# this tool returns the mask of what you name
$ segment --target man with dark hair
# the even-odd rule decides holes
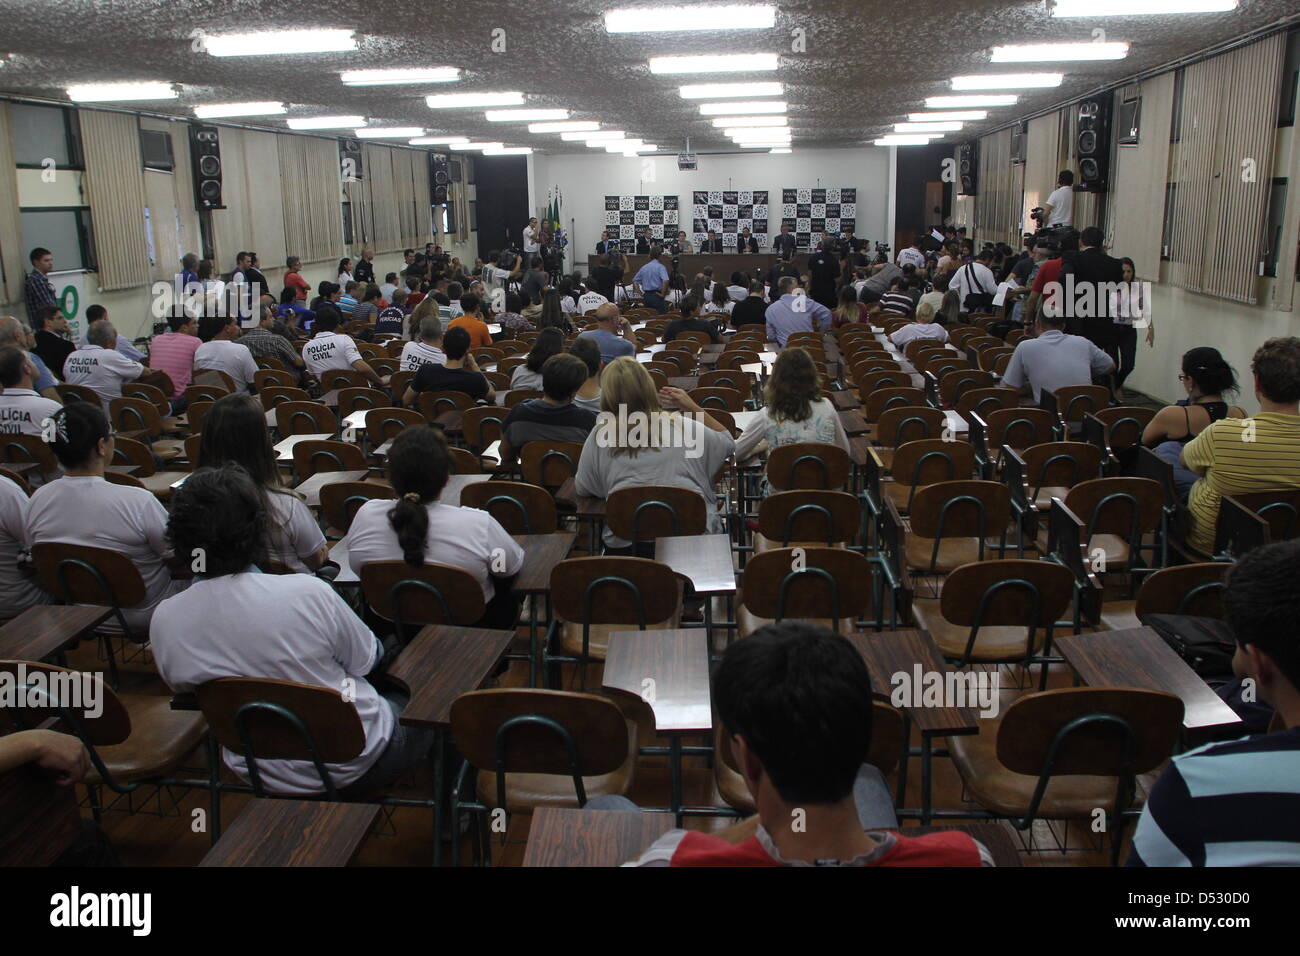
[[[198,337],[198,319],[192,315],[172,313],[167,318],[169,331],[154,338],[150,344],[149,364],[152,369],[164,372],[173,384],[172,394],[168,395],[172,403],[172,415],[179,414],[186,406],[185,391],[191,382],[195,354],[202,343]],[[285,290],[291,295],[293,290]]]
[[[672,342],[680,333],[695,331],[703,332],[709,335],[712,343],[716,344],[721,342],[721,336],[716,322],[701,319],[699,315],[701,304],[694,294],[689,294],[682,299],[679,307],[682,317],[674,320],[664,329],[661,341],[665,343]]]
[[[255,328],[244,331],[237,339],[237,343],[245,347],[255,360],[267,358],[273,358],[282,362],[290,369],[302,370],[305,366],[302,358],[285,337],[276,333],[274,327],[276,321],[274,309],[268,305],[262,305],[261,321]]]
[[[193,356],[195,370],[214,370],[227,374],[235,384],[237,391],[252,392],[257,365],[250,350],[239,345],[235,340],[240,337],[240,328],[233,316],[213,316],[202,318],[199,323],[199,338],[202,343]]]
[[[58,307],[58,300],[52,284],[47,277],[53,269],[53,255],[50,250],[42,247],[36,247],[29,253],[29,260],[33,268],[26,276],[24,292],[29,324],[34,328],[36,324],[36,317],[41,307]]]
[[[1064,386],[1090,384],[1095,376],[1109,374],[1114,368],[1114,361],[1086,338],[1064,333],[1065,318],[1048,309],[1040,313],[1035,327],[1037,337],[1024,339],[1017,344],[1002,379],[1002,386],[1020,389],[1038,402],[1044,390],[1053,391]]]
[[[731,314],[731,325],[737,329],[747,325],[766,325],[766,311],[768,304],[764,299],[764,285],[760,282],[754,281],[749,283],[746,297],[735,305]]]
[[[529,267],[520,284],[520,294],[527,300],[531,300],[535,294],[540,298],[542,291],[549,286],[549,278],[544,266],[542,258],[535,255],[530,260]]]
[[[1300,488],[1300,337],[1268,339],[1255,353],[1251,365],[1260,412],[1248,419],[1226,418],[1213,422],[1184,447],[1179,464],[1202,477],[1192,486],[1188,500],[1191,521],[1186,543],[1206,555],[1213,553],[1219,508],[1222,496]]]
[[[469,334],[472,348],[491,347],[493,343],[491,332],[479,313],[481,302],[477,295],[466,292],[460,298],[460,304],[463,312],[447,324],[447,329],[462,328]]]
[[[146,358],[145,354],[133,346],[127,336],[118,335],[116,350],[132,361],[143,363]],[[109,314],[107,308],[99,304],[92,304],[85,309],[85,317],[88,324],[109,319]]]
[[[722,238],[713,230],[708,230],[705,240],[701,244],[700,253],[722,253],[724,250]]]
[[[318,378],[324,372],[337,369],[341,370],[352,369],[360,372],[373,383],[382,386],[387,384],[387,377],[381,377],[361,356],[351,336],[335,332],[341,321],[337,310],[321,308],[317,313],[313,328],[316,335],[303,347],[302,355],[308,372]]]
[[[1300,589],[1300,541],[1291,540],[1258,547],[1229,568],[1222,601],[1237,644],[1232,666],[1238,677],[1252,680],[1259,698],[1277,710],[1284,730],[1209,745],[1177,755],[1152,787],[1134,835],[1128,866],[1300,866],[1300,787],[1296,786],[1300,755]]]
[[[900,267],[911,265],[919,269],[925,267],[925,256],[922,250],[925,240],[925,236],[916,236],[910,246],[901,250],[897,257],[897,263]]]
[[[588,366],[582,359],[569,353],[559,353],[548,358],[542,368],[543,398],[519,402],[513,407],[502,425],[500,450],[502,464],[513,460],[529,441],[552,441],[585,442],[596,421],[596,412],[574,405],[574,396],[588,378]]]
[[[779,234],[772,239],[772,252],[784,260],[789,260],[793,258],[797,247],[797,237],[792,234],[791,228],[788,223],[782,223]]]
[[[482,374],[470,352],[470,337],[468,331],[462,327],[448,329],[442,337],[442,348],[446,358],[443,364],[430,362],[420,365],[403,398],[404,405],[415,406],[419,393],[429,391],[461,391],[476,399],[490,402],[495,400],[495,390]]]
[[[914,309],[914,302],[911,296],[907,293],[908,279],[900,275],[891,282],[890,291],[881,297],[879,303],[881,313],[905,317],[910,317]]]
[[[76,350],[76,344],[72,341],[68,321],[61,309],[56,306],[46,306],[39,309],[36,316],[35,331],[35,344],[33,351],[56,376],[62,376],[64,363],[69,355]]]
[[[1123,269],[1120,261],[1103,252],[1104,235],[1099,228],[1092,226],[1084,229],[1079,235],[1079,250],[1063,255],[1063,275],[1068,288],[1064,289],[1068,330],[1087,338],[1117,360],[1118,328],[1111,313],[1110,302],[1112,296],[1118,294],[1123,278]]]
[[[828,331],[832,328],[833,320],[831,311],[806,295],[803,289],[799,288],[795,279],[787,276],[780,279],[774,290],[775,299],[765,310],[765,320],[768,341],[774,341],[783,349],[790,335],[798,332],[819,331]]]
[[[1044,205],[1044,228],[1072,225],[1074,173],[1070,170],[1062,170],[1058,176],[1058,188],[1051,193]]]
[[[14,345],[0,347],[0,418],[0,434],[23,434],[41,438],[45,433],[44,422],[62,408],[59,403],[43,397],[33,388],[38,374],[29,353]]]
[[[878,769],[866,762],[871,747],[873,706],[870,677],[861,655],[847,639],[805,622],[787,621],[768,625],[728,647],[713,677],[713,699],[737,766],[757,806],[752,835],[738,843],[701,831],[673,830],[654,843],[633,865],[648,866],[965,866],[993,865],[987,850],[965,833],[954,831],[910,837],[900,833],[890,794]],[[596,809],[620,807],[623,802],[597,797]]]

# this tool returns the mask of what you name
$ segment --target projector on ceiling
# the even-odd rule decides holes
[[[694,152],[683,152],[678,154],[677,158],[679,171],[694,171],[698,169],[697,156]]]

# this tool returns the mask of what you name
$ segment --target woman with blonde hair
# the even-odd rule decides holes
[[[668,387],[657,391],[649,373],[632,357],[624,356],[607,365],[601,376],[601,415],[585,443],[574,482],[578,495],[605,498],[621,488],[651,485],[666,485],[696,490],[708,505],[710,533],[724,532],[723,518],[717,511],[714,478],[736,446],[727,428],[712,418],[681,389]],[[613,535],[607,527],[603,535],[607,550],[628,552],[632,543]]]

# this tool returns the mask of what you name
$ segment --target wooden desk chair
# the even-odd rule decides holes
[[[886,470],[891,470],[896,447],[912,441],[943,438],[947,435],[947,420],[943,411],[929,406],[895,406],[882,413],[873,430],[877,456]]]
[[[294,373],[277,368],[259,368],[254,377],[254,386],[259,394],[268,387],[277,386],[297,388],[299,379]]]
[[[1152,569],[1160,566],[1160,556],[1152,544],[1144,544],[1144,538],[1149,535],[1153,541],[1160,530],[1164,503],[1164,492],[1157,482],[1146,478],[1109,477],[1087,480],[1069,489],[1063,500],[1064,506],[1082,522],[1084,529],[1081,541],[1093,566],[1101,573],[1129,571],[1138,568]],[[1049,552],[1049,532],[1041,531],[1037,543],[1040,554]],[[1153,550],[1150,563],[1144,563],[1141,553],[1144,548]]]
[[[365,416],[366,436],[370,445],[375,447],[390,441],[408,427],[425,424],[425,418],[416,410],[391,407],[378,407],[368,411]]]
[[[499,371],[493,372],[480,372],[492,388],[498,392],[502,392],[510,390],[511,382],[510,376]]]
[[[634,338],[639,351],[647,349],[651,346],[657,344],[658,338],[654,332],[648,329],[640,329],[633,332]]]
[[[204,401],[214,402],[228,394],[232,394],[234,390],[220,385],[212,384],[203,385],[191,384],[185,389],[185,395],[187,407],[192,406],[195,402]]]
[[[965,564],[948,573],[938,599],[915,598],[910,609],[918,625],[928,631],[946,659],[960,668],[973,664],[1014,664],[1026,669],[1037,663],[1041,666],[1040,687],[1045,685],[1054,626],[1067,615],[1074,595],[1074,577],[1068,569],[1054,562],[1020,559]]]
[[[520,456],[521,474],[525,482],[545,488],[553,495],[567,479],[575,476],[583,446],[581,442],[531,441],[523,446]]]
[[[939,397],[945,406],[950,407],[955,406],[965,392],[969,390],[990,388],[995,385],[991,372],[971,369],[956,369],[944,373],[939,379]]]
[[[1086,443],[1066,441],[1044,443],[1027,447],[1019,455],[1025,466],[1025,478],[1031,492],[1029,498],[1035,511],[1046,511],[1052,497],[1064,497],[1073,486],[1100,476],[1101,454],[1099,449]]]
[[[864,420],[870,423],[876,423],[885,411],[894,407],[911,406],[916,407],[925,405],[924,390],[909,386],[877,388],[863,400],[860,410]],[[868,433],[868,437],[874,437],[874,429]]]
[[[1027,447],[1054,441],[1058,420],[1052,413],[1040,408],[1014,407],[993,410],[985,414],[974,410],[968,417],[968,440],[975,450],[977,463],[982,477],[993,479],[1001,469],[1001,448],[1008,446],[1020,453]]]
[[[450,707],[451,735],[464,759],[453,796],[453,858],[457,856],[460,812],[471,811],[475,817],[475,863],[490,864],[489,812],[499,808],[507,814],[532,811],[540,807],[583,807],[591,797],[627,794],[635,780],[637,727],[610,699],[592,694],[522,688],[495,688],[462,694]]]
[[[967,342],[974,338],[981,337],[983,334],[982,330],[974,326],[965,324],[949,328],[949,343],[959,349],[964,349]]]
[[[389,357],[396,358],[400,358],[406,344],[404,340],[399,338],[390,340],[385,343],[385,348]]]
[[[115,429],[121,432],[132,432],[139,435],[150,447],[152,452],[165,462],[181,457],[183,450],[181,442],[176,439],[161,439],[165,433],[177,434],[179,430],[174,419],[163,419],[154,405],[145,399],[124,397],[111,399],[109,408],[110,419]]]
[[[359,576],[363,594],[372,611],[382,619],[392,622],[399,641],[404,645],[412,639],[421,627],[431,624],[473,626],[484,616],[486,605],[481,586],[472,574],[460,568],[428,562],[416,567],[399,560],[372,562],[362,565]]]
[[[735,348],[726,350],[721,354],[715,367],[716,370],[741,371],[743,365],[760,364],[759,352],[750,348]]]
[[[1155,409],[1133,406],[1114,406],[1087,413],[1083,416],[1080,427],[1081,440],[1098,446],[1103,455],[1104,468],[1107,474],[1120,474],[1123,464],[1121,457],[1131,465],[1130,455],[1136,453],[1131,451],[1141,444],[1142,433],[1155,414]]]
[[[265,411],[270,411],[285,402],[310,402],[311,398],[307,391],[295,386],[270,385],[264,388],[259,388],[258,397]],[[193,425],[191,417],[191,424],[192,430],[198,430]],[[188,407],[193,408],[193,403]]]
[[[363,452],[357,445],[349,442],[334,440],[311,440],[297,443],[293,448],[294,472],[301,481],[319,472],[365,470],[368,466]]]
[[[1111,397],[1109,389],[1101,385],[1073,385],[1060,388],[1050,393],[1045,390],[1039,395],[1043,406],[1058,412],[1066,432],[1078,432],[1085,414],[1097,412],[1108,407]],[[1056,408],[1049,407],[1048,395]]]
[[[930,353],[941,354],[952,354],[947,348],[945,343],[932,339],[920,338],[910,342],[903,348],[903,354],[915,366],[922,356]]]
[[[1037,819],[1095,821],[1095,808],[1107,809],[1105,831],[1111,835],[1111,865],[1117,865],[1124,832],[1134,802],[1137,776],[1154,771],[1172,755],[1181,732],[1184,708],[1177,695],[1152,690],[1076,687],[1030,694],[1013,702],[1000,717],[981,722],[980,734],[949,737],[948,744],[953,763],[972,799],[985,811],[981,816],[1008,819],[1020,830],[1028,830]]]
[[[475,406],[475,400],[465,392],[446,390],[437,390],[418,393],[416,406],[428,423],[432,423],[440,416],[451,411],[462,411]]]
[[[970,388],[964,391],[954,405],[954,409],[969,423],[972,414],[978,414],[987,420],[987,416],[998,410],[1015,409],[1019,407],[1019,396],[1016,390],[1004,387],[990,387],[986,388]]]
[[[664,385],[668,378],[678,377],[682,374],[676,363],[672,362],[655,360],[642,363],[643,368],[653,376],[658,375],[664,379]]]
[[[836,547],[815,546],[803,548],[779,548],[755,554],[745,566],[736,612],[738,635],[743,638],[765,625],[787,619],[805,620],[838,633],[854,631],[873,614],[875,583],[873,563],[860,552]]]
[[[337,413],[340,419],[345,418],[356,411],[367,410],[389,406],[390,402],[389,396],[379,389],[367,387],[350,387],[340,389],[338,396]]]
[[[201,432],[204,419],[215,403],[210,401],[201,401],[187,407],[186,412],[189,430],[193,435]]]
[[[978,360],[978,368],[985,371],[994,372],[999,361],[1009,361],[1010,356],[1014,354],[1014,347],[1008,346],[988,346],[978,350],[977,354]]]
[[[1010,520],[1010,495],[1005,485],[985,480],[960,480],[935,483],[918,490],[912,500],[909,515],[911,526],[904,545],[908,565],[915,574],[944,575],[967,563],[988,560],[988,538],[998,537],[997,559],[1005,552],[1007,528]]]
[[[684,332],[679,332],[672,341],[673,346],[684,346],[693,345],[692,351],[697,352],[702,348],[713,343],[712,337],[706,332],[700,331],[686,331]]]
[[[1240,556],[1252,548],[1276,541],[1284,541],[1300,536],[1300,489],[1278,489],[1280,490],[1238,494],[1223,497],[1216,526],[1215,555]]]
[[[529,343],[520,339],[513,340],[502,340],[496,343],[497,348],[504,353],[503,358],[498,361],[498,368],[500,368],[500,361],[505,361],[514,356],[525,355],[530,350]]]
[[[647,557],[652,553],[655,539],[662,537],[705,534],[708,525],[707,506],[703,498],[693,489],[670,486],[645,485],[625,488],[615,491],[607,497],[605,522],[612,533],[618,537],[631,542],[638,555],[644,550]]]
[[[283,361],[273,356],[263,356],[261,357],[254,357],[259,370],[264,370],[284,372],[293,375],[296,371]]]
[[[497,372],[502,373],[508,376],[512,375],[514,369],[522,366],[527,363],[527,355],[516,355],[505,356],[497,362]]]
[[[378,346],[374,344],[360,341],[357,345],[358,353],[369,363],[382,355],[387,358],[387,353]]]
[[[541,398],[545,395],[543,391],[535,389],[513,389],[506,393],[502,407],[506,409],[510,409],[523,402]]]
[[[610,634],[619,630],[673,630],[679,625],[683,587],[673,570],[663,563],[638,557],[605,556],[564,559],[553,568],[550,583],[553,617],[542,654],[543,671],[550,686],[560,685],[559,664],[578,664],[579,688],[585,687],[587,664],[605,660]]]
[[[319,381],[322,392],[358,387],[371,387],[369,379],[362,373],[354,369],[332,369],[321,372],[317,377]]]
[[[122,393],[123,397],[143,399],[151,403],[158,411],[160,416],[165,419],[170,416],[170,401],[159,387],[136,381],[124,383],[122,387]]]
[[[500,406],[478,406],[465,410],[461,422],[462,436],[469,449],[479,455],[489,446],[502,438],[502,427],[508,415],[508,409]]]
[[[948,481],[965,480],[975,474],[974,450],[969,443],[936,438],[907,442],[895,448],[892,465],[892,481],[883,483],[880,487],[884,496],[892,500],[899,512],[905,514],[909,511],[914,495],[927,485]]]
[[[23,704],[43,701],[46,706],[14,706],[14,694],[0,697],[0,711],[20,729],[35,729],[51,718],[59,721],[62,729],[78,738],[86,747],[92,767],[85,780],[95,818],[99,819],[103,805],[99,788],[106,787],[118,794],[129,794],[145,786],[208,787],[208,780],[171,777],[193,750],[203,742],[208,729],[201,714],[170,709],[168,695],[118,694],[97,676],[101,706],[98,716],[84,709],[61,706],[47,693],[54,680],[68,680],[57,675],[76,675],[76,671],[45,663],[29,661],[0,661],[0,673],[7,674],[15,686],[28,686]],[[39,684],[30,679],[37,673],[44,678]],[[20,680],[20,667],[26,673],[26,681]]]
[[[114,456],[111,463],[115,465],[131,465],[139,469],[134,477],[138,479],[141,485],[161,497],[170,497],[170,485],[184,475],[187,471],[177,470],[158,471],[155,457],[148,447],[142,443],[128,438],[118,437],[114,443]],[[200,437],[197,433],[185,440],[185,460],[191,463],[196,462],[197,442],[191,450],[191,443]],[[107,472],[105,478],[113,473]]]
[[[752,395],[755,378],[751,374],[732,369],[715,369],[707,372],[702,372],[698,378],[697,388],[723,388],[735,390],[743,396]]]
[[[817,489],[832,490],[844,488],[851,469],[852,462],[847,452],[838,446],[823,443],[801,442],[778,447],[769,453],[766,468],[768,484],[775,490]]]
[[[401,403],[406,391],[414,379],[416,372],[412,370],[394,372],[390,379],[388,390],[393,399],[397,403]]]
[[[918,372],[932,375],[938,380],[951,371],[970,370],[971,366],[966,359],[953,353],[946,349],[929,352],[913,363]]]
[[[488,364],[498,362],[505,357],[506,353],[500,348],[488,346],[482,346],[470,349],[470,353],[478,364]]]
[[[197,463],[201,447],[202,435],[197,433],[184,439],[185,459],[191,463]]]
[[[37,466],[36,470],[46,476],[58,474],[59,465],[49,444],[39,437],[18,433],[0,434],[0,460],[10,463],[34,462]]]
[[[883,370],[868,372],[854,378],[861,402],[865,406],[868,402],[872,393],[879,389],[912,387],[912,380],[909,374],[896,369],[881,369]]]
[[[358,481],[333,483],[322,486],[320,490],[321,509],[326,521],[326,538],[341,539],[348,531],[358,508],[370,499],[395,500],[397,496],[393,487],[375,482]]]
[[[276,414],[276,431],[284,438],[301,434],[333,434],[338,431],[339,423],[333,410],[324,405],[314,401],[284,401],[274,406]]]
[[[787,339],[786,347],[804,347],[810,345],[817,347],[821,347],[823,343],[823,337],[824,333],[816,331],[802,331],[793,333]]]
[[[449,446],[448,450],[451,456],[451,474],[481,474],[483,470],[482,462],[478,456],[466,449],[453,446]]]
[[[9,468],[0,467],[0,477],[8,480],[12,482],[20,488],[26,496],[30,497],[32,490],[31,486],[23,476],[17,472]]]
[[[716,408],[734,413],[744,411],[745,407],[744,393],[734,388],[718,387],[697,387],[687,394],[703,409],[711,411]]]
[[[669,363],[676,366],[676,376],[684,376],[690,374],[697,364],[696,355],[687,349],[678,349],[671,346],[657,354],[656,361],[660,363]]]
[[[522,482],[491,480],[468,485],[461,491],[460,506],[486,510],[509,534],[550,534],[558,531],[558,514],[554,499],[543,488]]]
[[[848,378],[859,384],[874,373],[883,372],[902,373],[901,364],[893,357],[870,355],[872,356],[855,356],[853,363],[849,368]]]
[[[65,405],[73,401],[84,401],[92,403],[102,402],[98,393],[86,386],[60,383],[54,387]]]
[[[779,548],[824,546],[844,548],[856,540],[862,519],[862,505],[858,496],[842,491],[809,489],[777,492],[763,499],[758,512],[758,527],[753,538],[754,553],[759,554]]]

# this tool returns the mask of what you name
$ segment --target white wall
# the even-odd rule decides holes
[[[530,167],[530,195],[543,198],[552,187],[559,186],[563,194],[562,223],[567,230],[572,226],[569,267],[585,268],[588,253],[593,253],[604,227],[604,196],[609,195],[676,195],[679,199],[681,230],[691,233],[692,191],[712,189],[769,190],[770,232],[779,233],[781,190],[787,187],[857,187],[856,237],[866,240],[890,241],[892,210],[889,148],[867,147],[858,149],[798,149],[789,154],[754,153],[699,156],[697,171],[679,171],[674,156],[627,157],[589,149],[589,155],[532,155]]]

